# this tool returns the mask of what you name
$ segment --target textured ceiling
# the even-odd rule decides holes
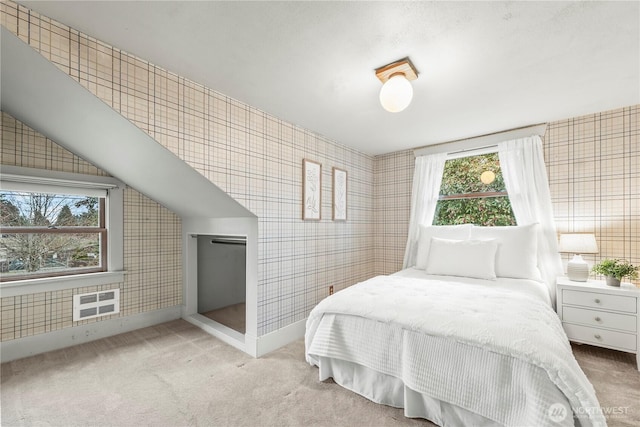
[[[372,155],[465,138],[526,125],[577,116],[640,103],[640,2],[202,2],[183,2],[19,1],[23,5],[110,44],[280,118]],[[378,104],[379,83],[373,69],[409,55],[420,74],[414,85],[413,103],[402,113],[388,113]]]

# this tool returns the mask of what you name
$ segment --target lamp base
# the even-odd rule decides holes
[[[587,263],[583,259],[580,255],[576,254],[571,261],[568,262],[567,267],[567,274],[568,278],[572,281],[583,282],[587,282],[589,275],[589,267]]]

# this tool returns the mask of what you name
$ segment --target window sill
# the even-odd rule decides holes
[[[125,271],[114,271],[110,272],[105,272],[56,277],[46,278],[30,279],[0,283],[0,297],[11,297],[37,293],[63,290],[83,287],[122,283],[124,280]]]

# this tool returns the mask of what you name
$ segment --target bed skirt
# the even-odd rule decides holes
[[[339,385],[376,403],[398,408],[404,408],[404,416],[411,418],[421,418],[429,420],[440,426],[454,425],[493,426],[501,426],[498,423],[462,408],[419,393],[404,385],[402,380],[373,370],[358,364],[341,360],[318,356],[319,378],[323,382],[331,377]]]

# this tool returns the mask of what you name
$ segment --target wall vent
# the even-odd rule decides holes
[[[73,295],[73,321],[78,321],[108,315],[119,313],[119,297],[120,289],[112,289],[112,290]]]

